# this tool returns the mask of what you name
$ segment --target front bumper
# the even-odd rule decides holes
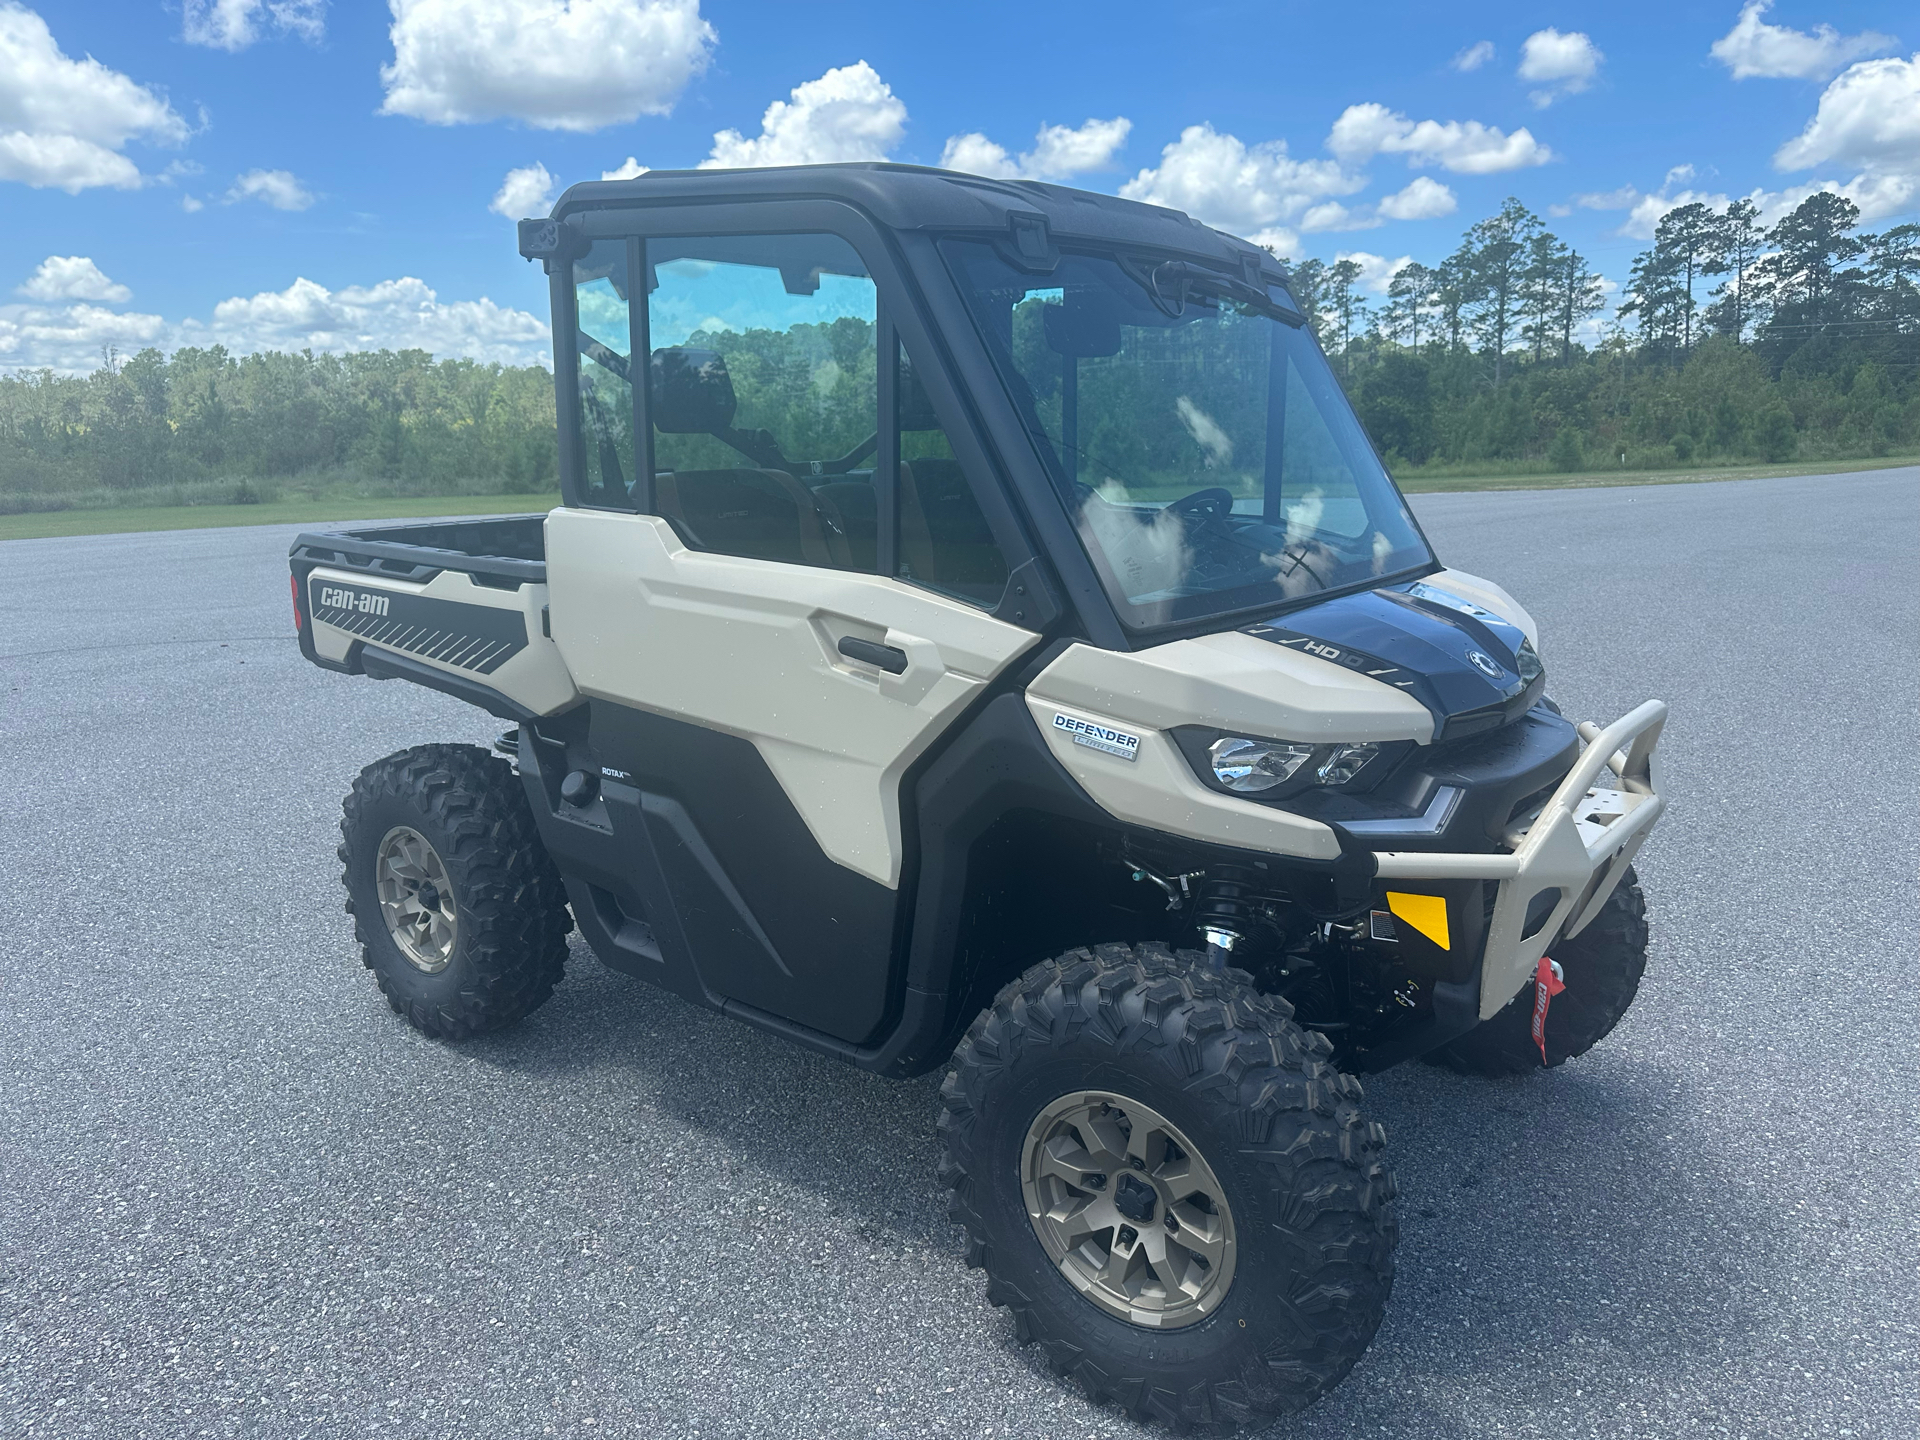
[[[1484,1021],[1500,1011],[1534,973],[1539,959],[1559,937],[1577,934],[1597,914],[1665,809],[1654,766],[1654,753],[1668,713],[1665,702],[1648,701],[1603,730],[1587,721],[1577,727],[1586,749],[1537,814],[1519,819],[1505,836],[1508,853],[1376,852],[1378,877],[1417,881],[1483,880],[1498,883],[1486,934],[1479,991],[1479,1015]],[[1597,785],[1602,770],[1612,768],[1618,789]],[[1549,910],[1535,907],[1543,896],[1557,891]]]

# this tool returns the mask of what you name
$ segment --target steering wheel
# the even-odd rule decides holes
[[[1189,524],[1201,524],[1228,517],[1232,511],[1234,500],[1232,493],[1224,487],[1209,487],[1198,490],[1170,503],[1166,508]]]

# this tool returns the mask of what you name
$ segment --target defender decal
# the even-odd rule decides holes
[[[1137,759],[1140,737],[1060,713],[1056,713],[1053,722],[1054,728],[1069,734],[1074,743],[1092,748],[1131,762]]]
[[[315,578],[310,581],[311,619],[357,636],[369,645],[439,661],[477,674],[488,675],[528,645],[524,615],[515,611]]]

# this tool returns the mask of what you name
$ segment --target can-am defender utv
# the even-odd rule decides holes
[[[1270,254],[1168,210],[1073,190],[881,164],[649,175],[573,187],[520,241],[551,275],[562,506],[543,516],[301,536],[291,555],[303,653],[322,667],[434,686],[515,723],[498,749],[427,745],[370,765],[347,797],[340,855],[364,959],[397,1012],[450,1040],[517,1020],[558,983],[572,924],[602,962],[798,1044],[899,1077],[945,1067],[942,1176],[992,1301],[1091,1395],[1173,1424],[1252,1420],[1304,1406],[1346,1374],[1379,1325],[1391,1282],[1395,1186],[1354,1076],[1419,1056],[1489,1074],[1560,1064],[1607,1034],[1635,994],[1647,936],[1630,862],[1663,808],[1652,762],[1666,707],[1651,701],[1604,729],[1567,722],[1547,698],[1533,620],[1497,585],[1443,568],[1365,437]]]

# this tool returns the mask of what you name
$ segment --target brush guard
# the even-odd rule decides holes
[[[1666,807],[1654,769],[1654,752],[1669,711],[1665,702],[1649,700],[1604,729],[1585,721],[1576,728],[1587,748],[1544,806],[1509,829],[1504,838],[1510,853],[1475,854],[1384,851],[1376,853],[1377,875],[1383,879],[1496,881],[1498,887],[1482,960],[1479,1013],[1483,1021],[1498,1013],[1533,976],[1541,956],[1557,939],[1578,934],[1601,909]],[[1543,913],[1534,908],[1543,895],[1558,891],[1550,910]],[[1612,769],[1618,788],[1599,786],[1600,773]]]

